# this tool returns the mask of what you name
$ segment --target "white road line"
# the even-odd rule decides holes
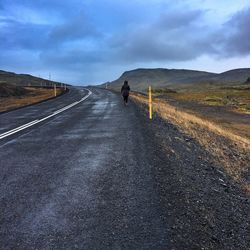
[[[50,115],[40,119],[37,119],[28,123],[11,130],[4,133],[0,134],[0,140],[5,138],[9,136],[25,129],[35,125],[36,124],[40,123],[56,115],[71,108],[87,99],[92,93],[91,91],[87,89],[89,93],[81,99],[80,100],[75,102],[60,109],[54,112]]]
[[[5,136],[15,133],[17,130],[17,132],[28,127],[33,125],[34,123],[38,121],[39,120],[36,120],[31,122],[16,128],[4,133],[0,135],[0,138],[4,136]]]

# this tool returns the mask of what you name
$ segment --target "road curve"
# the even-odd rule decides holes
[[[123,106],[120,96],[106,90],[91,88],[92,95],[77,105],[45,121],[10,136],[0,141],[0,249],[167,249],[169,240],[166,223],[164,219],[164,207],[162,207],[152,171],[155,164],[150,141],[144,137],[145,131],[136,108],[132,103],[127,107]],[[72,88],[69,93],[56,99],[0,115],[0,134],[36,119],[40,119],[63,107],[81,99],[88,93],[84,88]]]
[[[12,136],[13,134],[20,133],[20,131],[26,130],[27,128],[32,127],[49,119],[73,107],[86,100],[92,93],[91,91],[86,89],[88,92],[88,94],[87,94],[78,101],[76,101],[68,105],[61,108],[46,116],[39,119],[37,119],[27,123],[15,128],[0,134],[0,140]]]

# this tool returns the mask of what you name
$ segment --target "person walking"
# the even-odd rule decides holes
[[[127,106],[128,102],[128,100],[130,89],[130,85],[129,87],[128,82],[129,81],[125,80],[123,85],[121,89],[121,93],[123,97],[124,101],[124,106]]]

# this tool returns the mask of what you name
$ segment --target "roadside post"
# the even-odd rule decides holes
[[[149,88],[149,119],[152,120],[152,90],[150,85]]]
[[[56,83],[55,85],[54,83],[54,95],[56,98],[57,94]]]

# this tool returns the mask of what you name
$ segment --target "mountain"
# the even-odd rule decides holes
[[[62,83],[51,81],[37,77],[32,76],[27,74],[17,74],[12,72],[8,72],[1,70],[0,71],[0,84],[4,83],[5,84],[9,84],[17,86],[51,86],[54,84],[59,85]]]
[[[109,83],[110,87],[115,89],[119,88],[123,84],[124,80],[128,80],[133,89],[133,90],[142,91],[150,84],[153,87],[162,88],[174,84],[182,83],[186,83],[188,79],[191,79],[199,77],[203,77],[207,78],[217,75],[212,73],[200,71],[189,70],[181,69],[182,70],[176,69],[166,69],[158,68],[156,69],[137,69],[129,71],[124,72],[121,77],[114,81]]]
[[[171,88],[180,88],[184,86],[193,85],[191,86],[197,85],[212,84],[217,85],[224,84],[241,84],[245,82],[250,76],[250,69],[237,69],[224,72],[220,74],[208,72],[191,70],[181,69],[163,69],[159,68],[155,69],[137,69],[125,72],[116,80],[102,85],[104,86],[108,83],[109,88],[119,90],[125,80],[128,80],[130,85],[133,90],[138,91],[145,91],[148,85],[150,85],[154,88],[162,88],[166,87]]]

